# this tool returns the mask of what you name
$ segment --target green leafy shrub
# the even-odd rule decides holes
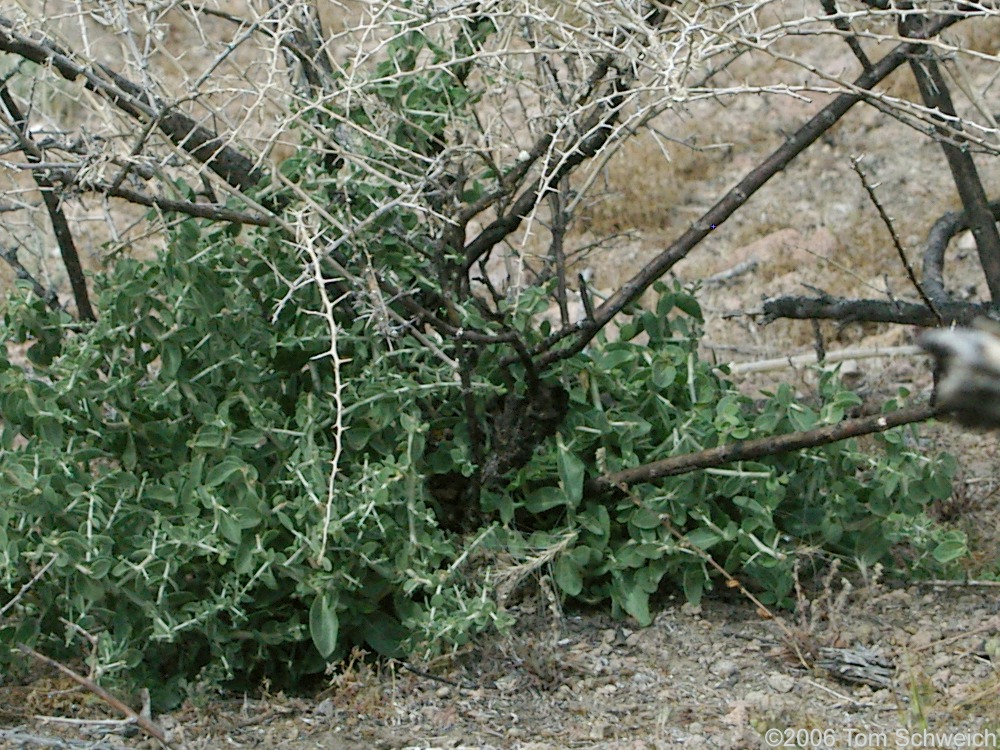
[[[262,269],[240,257],[244,249],[227,231],[203,237],[194,222],[183,225],[166,252],[154,262],[119,261],[100,287],[101,322],[77,332],[37,301],[17,293],[7,302],[5,337],[34,341],[28,368],[0,358],[0,412],[4,416],[0,494],[0,582],[13,593],[54,555],[54,567],[26,593],[20,612],[0,629],[6,649],[21,639],[51,647],[74,638],[59,619],[98,637],[106,672],[125,672],[147,685],[162,684],[158,704],[172,702],[208,666],[216,677],[251,682],[265,674],[277,684],[292,684],[359,643],[386,654],[401,654],[406,638],[422,633],[459,642],[497,618],[494,605],[472,581],[449,569],[462,549],[438,528],[422,485],[427,411],[448,409],[445,392],[456,387],[427,364],[427,355],[413,348],[376,355],[363,321],[344,334],[342,400],[347,408],[337,409],[326,325],[307,311],[317,302],[304,293],[274,325],[267,314],[275,300],[262,307]]]
[[[872,436],[864,445],[854,440],[659,480],[656,484],[632,486],[628,497],[609,500],[584,496],[583,479],[596,471],[610,472],[736,441],[804,430],[839,421],[861,400],[828,372],[819,375],[816,403],[804,403],[784,384],[758,404],[738,392],[719,369],[697,358],[701,311],[692,295],[658,285],[658,308],[637,313],[622,329],[619,342],[603,342],[565,364],[562,377],[571,384],[571,409],[558,440],[520,471],[508,496],[497,501],[502,519],[533,531],[531,546],[562,543],[568,530],[577,534],[554,563],[555,580],[565,594],[593,603],[610,602],[614,614],[628,613],[643,624],[651,622],[649,600],[665,580],[681,586],[689,601],[698,602],[712,578],[704,561],[691,547],[708,553],[756,592],[765,604],[792,606],[793,568],[798,551],[806,547],[842,555],[866,565],[881,562],[895,568],[899,544],[912,543],[908,573],[937,572],[966,551],[961,533],[927,528],[922,513],[929,502],[949,497],[955,462],[948,456],[929,458],[918,450],[913,430],[900,429]],[[514,532],[509,544],[524,547],[527,541]],[[684,544],[670,533],[670,527],[683,536]],[[552,537],[537,534],[546,528]]]
[[[363,320],[342,332],[334,368],[328,329],[309,286],[275,317],[277,284],[229,230],[204,235],[188,221],[156,262],[121,261],[101,284],[98,324],[76,331],[37,300],[15,293],[6,304],[5,336],[34,344],[26,367],[0,360],[0,407],[4,420],[0,493],[0,582],[14,593],[52,558],[53,567],[29,588],[16,614],[0,627],[6,648],[22,640],[59,652],[76,637],[60,621],[97,636],[104,672],[159,686],[157,705],[168,705],[198,680],[296,682],[357,643],[393,655],[419,643],[456,644],[502,620],[485,579],[462,567],[477,543],[519,551],[575,535],[554,563],[555,580],[566,595],[650,622],[649,598],[668,580],[696,602],[711,581],[702,559],[670,536],[661,518],[758,590],[763,600],[787,606],[796,546],[810,544],[870,562],[887,559],[927,501],[948,495],[950,464],[921,457],[899,431],[877,437],[879,452],[850,441],[805,452],[685,475],[633,488],[638,500],[584,496],[586,477],[726,442],[835,422],[858,400],[828,375],[821,380],[822,403],[803,405],[783,386],[758,406],[736,392],[722,373],[697,358],[699,310],[692,296],[662,288],[658,309],[636,314],[615,343],[601,343],[563,363],[556,376],[569,393],[570,408],[559,432],[501,487],[484,491],[473,535],[442,527],[442,506],[428,490],[428,476],[468,470],[471,448],[453,377],[439,361],[404,335],[389,348],[370,336]],[[477,390],[485,413],[497,388],[489,384],[491,360],[485,359]],[[271,264],[280,263],[276,245],[263,236]]]

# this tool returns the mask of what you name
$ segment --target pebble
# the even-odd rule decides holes
[[[771,673],[767,678],[767,682],[770,687],[777,692],[782,693],[789,693],[795,687],[795,680],[791,676],[780,673]]]
[[[721,678],[729,678],[739,673],[739,667],[735,662],[726,659],[722,659],[712,664],[709,669],[710,673]]]

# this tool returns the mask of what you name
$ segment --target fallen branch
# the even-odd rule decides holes
[[[855,347],[827,353],[823,360],[822,365],[830,365],[853,359],[867,359],[885,357],[922,355],[926,352],[920,347],[915,345],[903,345],[891,347]],[[815,352],[805,354],[748,362],[729,364],[728,371],[732,374],[744,374],[766,372],[787,368],[803,367],[815,364],[819,361]]]
[[[94,694],[113,708],[126,716],[149,735],[166,747],[173,749],[177,747],[168,741],[163,730],[149,719],[144,717],[116,698],[98,684],[74,671],[61,663],[36,651],[25,644],[18,644],[17,648],[23,653],[31,656],[45,664],[56,669]]]
[[[914,584],[921,587],[948,588],[1000,588],[1000,581],[990,580],[967,579],[959,580],[932,579],[928,580],[915,581]]]
[[[53,736],[44,736],[23,730],[19,728],[11,729],[0,729],[0,746],[22,748],[56,748],[62,750],[69,748],[80,748],[80,750],[116,750],[122,746],[118,744],[110,744],[102,742],[96,745],[93,741],[76,740]],[[1,744],[5,741],[9,744]]]
[[[896,300],[848,299],[825,295],[821,297],[784,296],[766,300],[763,304],[763,325],[768,324],[779,318],[800,319],[830,319],[842,322],[876,322],[912,325],[924,327],[934,327],[940,325],[935,313],[924,305]],[[990,307],[983,304],[935,300],[935,308],[944,325],[968,325],[976,318],[989,315]]]
[[[601,494],[637,483],[645,483],[702,469],[717,467],[738,461],[751,460],[832,443],[849,438],[884,431],[902,425],[924,421],[938,414],[938,407],[923,404],[884,414],[840,421],[836,424],[794,433],[732,443],[714,448],[661,460],[587,480],[585,491],[591,494]]]

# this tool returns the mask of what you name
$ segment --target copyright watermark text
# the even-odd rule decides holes
[[[765,731],[763,737],[766,746],[770,748],[946,748],[950,749],[969,748],[1000,748],[1000,735],[994,730],[928,730],[900,729],[889,731],[875,731],[846,728],[842,729],[822,729],[772,728]]]

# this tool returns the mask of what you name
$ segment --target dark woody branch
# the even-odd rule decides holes
[[[233,187],[242,190],[255,186],[263,176],[255,167],[253,161],[225,142],[220,136],[156,97],[150,92],[104,65],[97,63],[88,65],[77,60],[73,54],[45,37],[38,35],[28,36],[18,32],[15,22],[0,16],[0,51],[16,55],[44,67],[51,67],[67,80],[74,81],[82,78],[86,88],[113,103],[118,109],[139,121],[153,121],[156,128],[174,144],[211,169]]]

